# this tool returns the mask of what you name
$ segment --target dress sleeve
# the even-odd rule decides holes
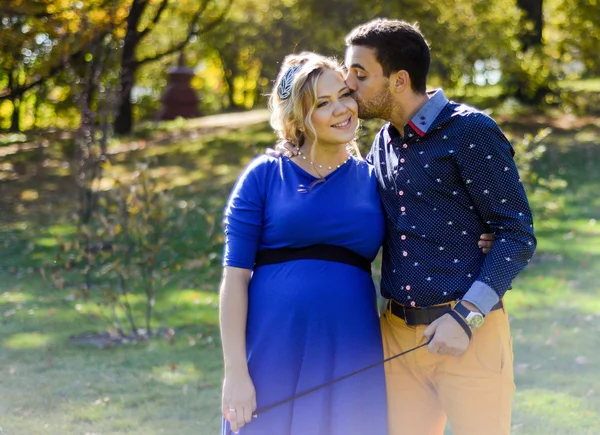
[[[257,250],[260,242],[263,224],[264,206],[265,200],[264,196],[265,184],[259,180],[264,180],[264,173],[266,165],[260,164],[260,160],[256,159],[247,167],[237,181],[230,195],[224,214],[225,244],[224,248],[223,265],[253,270]]]

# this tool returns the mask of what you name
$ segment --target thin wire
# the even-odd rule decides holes
[[[428,345],[433,338],[432,336],[427,342],[383,360],[370,365],[351,373],[335,379],[326,383],[285,399],[281,400],[270,405],[259,409],[254,412],[252,416],[253,418],[257,418],[259,413],[261,414],[284,404],[300,398],[338,382],[382,364],[409,353]],[[229,427],[228,433],[230,434],[234,433]]]
[[[382,364],[409,353],[428,345],[431,340],[431,337],[427,342],[410,349],[377,362],[353,372],[320,385],[288,398],[281,400],[270,405],[257,410],[252,414],[255,418],[260,414],[282,405],[300,398],[336,383]]]

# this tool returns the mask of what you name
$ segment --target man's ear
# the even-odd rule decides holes
[[[410,89],[411,84],[410,81],[410,76],[406,70],[401,70],[392,75],[391,79],[392,83],[393,90],[397,92],[401,92],[407,89]]]

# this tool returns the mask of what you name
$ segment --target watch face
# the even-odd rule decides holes
[[[479,328],[483,323],[484,322],[484,318],[482,314],[478,313],[472,313],[474,312],[470,313],[466,320],[467,320],[467,322],[471,328]]]

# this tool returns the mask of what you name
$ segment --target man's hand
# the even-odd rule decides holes
[[[495,239],[495,235],[492,233],[485,233],[481,234],[480,239],[478,242],[478,247],[481,248],[483,253],[486,254],[490,252],[494,244]]]
[[[289,157],[294,157],[298,155],[296,147],[289,142],[285,142],[285,143],[277,145],[275,149],[269,148],[265,148],[265,154],[271,157],[278,157],[283,154]],[[490,239],[485,239],[488,240]]]
[[[272,148],[266,148],[265,150],[265,154],[271,157],[275,157],[276,158],[280,156],[282,154],[276,150]]]
[[[434,336],[428,346],[429,352],[433,354],[460,356],[467,350],[470,342],[469,338],[461,325],[459,325],[455,319],[448,314],[445,314],[433,322],[425,329],[424,333],[427,338]]]

